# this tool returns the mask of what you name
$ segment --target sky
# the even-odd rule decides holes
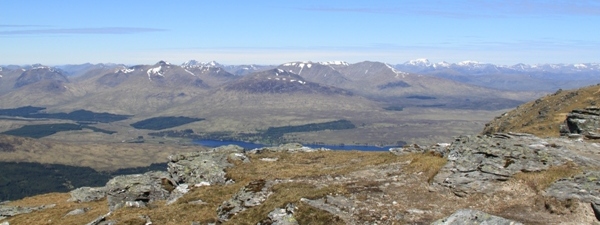
[[[368,60],[396,64],[419,58],[426,58],[433,62],[447,61],[453,63],[468,60],[504,65],[554,63],[600,63],[600,1],[570,0],[543,1],[533,0],[506,1],[432,0],[366,0],[306,0],[300,1],[266,0],[242,1],[222,0],[218,1],[190,0],[157,1],[149,0],[75,0],[48,1],[44,0],[0,0],[0,65],[15,64],[19,65],[39,63],[47,65],[94,63],[153,64],[161,60],[179,64],[192,59],[200,61],[216,61],[223,64],[279,64],[292,61],[328,61],[339,60],[354,63]]]

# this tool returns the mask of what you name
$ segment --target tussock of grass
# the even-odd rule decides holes
[[[582,171],[576,164],[572,162],[567,163],[559,166],[551,167],[547,170],[538,172],[523,172],[515,174],[514,178],[522,181],[531,188],[537,192],[544,190],[548,187],[553,183],[559,179],[573,176],[582,172]]]
[[[410,164],[405,167],[405,171],[411,173],[423,173],[424,176],[427,177],[427,182],[431,183],[436,175],[443,166],[447,163],[447,159],[442,157],[438,155],[427,153],[422,154],[411,154],[404,156],[410,160]]]

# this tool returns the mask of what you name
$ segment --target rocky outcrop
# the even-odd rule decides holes
[[[448,148],[446,153],[448,162],[438,173],[434,178],[434,183],[443,186],[450,188],[454,193],[460,196],[470,193],[489,193],[495,190],[495,183],[508,180],[510,177],[519,172],[529,172],[546,170],[551,166],[563,164],[568,160],[558,154],[558,151],[552,151],[560,146],[550,144],[544,140],[531,135],[521,134],[497,134],[492,136],[462,136],[456,139]]]
[[[228,220],[233,216],[249,208],[262,204],[272,193],[271,188],[277,181],[256,180],[251,182],[247,185],[241,189],[228,200],[224,202],[219,206],[217,210],[217,214],[219,221],[224,222]]]
[[[224,170],[229,167],[234,166],[228,160],[248,160],[243,154],[244,150],[240,146],[231,145],[212,149],[210,152],[193,152],[174,155],[169,156],[168,171],[176,183],[186,183],[191,185],[202,184],[224,184],[228,181]]]
[[[522,223],[510,220],[500,217],[488,214],[480,211],[468,209],[462,209],[457,211],[451,215],[443,219],[434,222],[432,225],[454,225],[477,224],[510,225],[522,225]]]
[[[589,139],[600,139],[600,107],[595,106],[591,106],[584,109],[576,109],[572,111],[568,114],[566,119],[564,123],[561,127],[560,132],[562,136],[567,136],[571,134],[576,134],[581,135]]]
[[[96,201],[106,197],[106,188],[104,187],[82,187],[74,190],[70,191],[71,199],[70,197],[69,201],[82,202],[87,202]]]
[[[560,200],[577,199],[584,202],[592,203],[598,205],[600,204],[600,171],[588,171],[581,174],[568,178],[564,178],[559,180],[554,183],[548,188],[546,190],[546,195],[555,197]]]
[[[143,207],[148,203],[160,200],[165,200],[169,197],[170,191],[164,188],[169,188],[168,186],[169,174],[165,172],[153,171],[142,174],[117,176],[106,183],[107,197],[110,211],[113,211],[124,206],[135,207]]]
[[[412,153],[432,153],[437,155],[444,156],[449,151],[447,150],[450,145],[449,143],[436,143],[436,144],[429,146],[421,146],[417,144],[407,145],[404,146],[400,148],[390,148],[389,151],[394,154],[397,155],[402,155]]]

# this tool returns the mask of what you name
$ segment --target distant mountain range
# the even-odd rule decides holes
[[[270,128],[335,121],[343,119],[353,122],[358,128],[352,131],[339,131],[327,141],[341,143],[353,140],[360,142],[383,141],[383,135],[395,135],[402,140],[422,137],[416,130],[437,132],[442,137],[456,134],[446,129],[439,130],[436,124],[452,127],[465,121],[452,121],[444,115],[448,111],[455,113],[470,110],[488,111],[511,108],[561,88],[579,87],[600,82],[599,69],[597,64],[570,65],[506,67],[472,62],[431,64],[428,60],[415,60],[396,65],[372,61],[349,63],[341,61],[321,62],[289,62],[278,65],[222,65],[216,62],[200,62],[191,60],[179,65],[161,61],[150,65],[90,64],[54,66],[34,65],[0,67],[0,110],[28,106],[45,107],[45,113],[68,113],[79,110],[127,115],[128,119],[108,125],[97,125],[101,129],[117,131],[117,136],[104,134],[106,138],[135,137],[139,135],[129,124],[153,117],[183,116],[204,119],[195,123],[178,127],[173,130],[191,129],[196,132],[229,134],[250,133]],[[15,129],[28,123],[20,122],[15,126],[15,119],[0,125],[1,130]],[[289,136],[306,141],[323,141],[320,136]],[[426,119],[418,117],[423,111],[437,114]],[[78,138],[64,132],[65,138]],[[407,124],[416,128],[407,130]],[[365,136],[362,132],[375,132]]]
[[[398,64],[394,66],[398,70],[406,72],[436,76],[470,84],[504,90],[531,91],[546,91],[550,92],[560,89],[570,89],[600,82],[600,63],[558,64],[541,64],[529,65],[520,63],[511,66],[490,64],[473,61],[465,61],[457,63],[450,63],[446,62],[432,63],[426,59],[418,59],[408,61],[402,64]]]
[[[385,106],[402,107],[439,107],[495,109],[511,107],[549,92],[553,92],[560,88],[569,89],[600,82],[600,63],[524,65],[503,66],[472,61],[453,63],[442,62],[433,63],[426,59],[418,59],[395,65],[379,62],[366,61],[353,64],[341,61],[319,62],[290,62],[279,65],[223,65],[214,61],[202,62],[191,60],[179,65],[161,61],[153,65],[93,64],[67,65],[51,67],[37,64],[21,66],[12,65],[0,67],[0,106],[5,108],[34,105],[66,110],[85,109],[130,114],[153,114],[166,109],[172,110],[183,104],[193,105],[208,98],[223,99],[223,95],[230,95],[234,92],[243,92],[251,95],[284,94],[323,95],[356,96],[350,98],[365,98]]]
[[[533,91],[544,91],[551,92],[560,88],[565,89],[576,88],[597,81],[600,70],[600,63],[556,64],[536,64],[530,65],[521,63],[513,65],[499,65],[474,61],[464,61],[456,63],[442,62],[433,63],[426,59],[415,59],[397,65],[388,64],[399,72],[436,76],[452,80],[480,86],[506,90]],[[318,62],[292,62],[279,65],[260,65],[256,64],[242,65],[223,65],[214,61],[206,62],[201,62],[194,60],[190,60],[179,66],[189,70],[194,68],[195,72],[220,69],[233,75],[241,76],[278,67],[299,66],[300,69],[293,71],[300,74],[302,66],[314,65],[321,68],[345,67],[352,64],[342,61]],[[68,77],[76,77],[104,69],[111,69],[128,66],[121,64],[94,64],[86,63],[55,66],[51,68]],[[0,67],[0,79],[2,74],[16,70],[27,70],[44,66],[37,64],[23,66],[9,65]],[[330,82],[336,83],[340,77],[335,74],[325,80],[321,80],[326,84]]]

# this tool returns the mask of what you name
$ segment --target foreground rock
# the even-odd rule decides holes
[[[436,154],[441,156],[445,156],[445,155],[448,151],[449,143],[437,143],[437,144],[429,146],[421,146],[417,144],[407,145],[404,146],[400,148],[390,148],[389,151],[394,154],[399,155],[401,155],[413,153],[429,153]]]
[[[271,188],[275,183],[275,181],[256,180],[251,182],[239,191],[228,200],[224,202],[219,206],[217,210],[217,214],[219,221],[224,222],[228,220],[233,216],[249,208],[262,204],[272,193]]]
[[[531,172],[547,170],[551,166],[563,165],[571,160],[580,165],[597,165],[599,162],[582,157],[574,156],[565,145],[574,144],[556,140],[538,138],[531,135],[510,133],[508,134],[496,134],[492,136],[462,136],[456,139],[447,149],[447,156],[448,162],[438,173],[434,178],[434,183],[451,189],[456,195],[463,196],[470,193],[492,193],[495,189],[497,182],[506,181],[515,174],[521,172]]]
[[[169,197],[170,191],[166,189],[173,184],[169,184],[169,174],[165,172],[154,171],[143,174],[118,176],[112,179],[106,184],[107,196],[110,212],[125,206],[134,207],[142,207],[149,203],[159,200],[165,200]]]
[[[257,225],[298,225],[298,221],[294,218],[295,205],[291,203],[288,203],[285,208],[276,208],[268,214],[268,218],[258,223]]]
[[[106,197],[106,188],[104,187],[82,187],[76,189],[69,192],[71,196],[72,197],[68,200],[70,201],[81,202],[87,202],[96,201]]]
[[[451,215],[443,219],[434,222],[432,225],[463,225],[478,224],[501,225],[522,225],[522,223],[510,220],[500,217],[488,214],[480,211],[468,209],[462,209],[457,211]]]
[[[176,183],[186,183],[190,185],[205,185],[224,184],[228,181],[224,170],[229,167],[234,166],[227,160],[238,158],[244,162],[243,148],[237,146],[231,145],[212,149],[210,152],[193,152],[174,155],[169,156],[168,171]]]
[[[548,188],[546,190],[546,195],[555,197],[560,200],[576,199],[584,202],[591,203],[596,205],[600,205],[600,171],[588,171],[570,178],[564,178],[559,180],[554,183]]]
[[[600,134],[599,130],[600,126],[600,108],[596,106],[591,106],[584,109],[576,109],[569,113],[564,123],[561,127],[560,131],[562,136],[567,136],[572,134],[581,135],[589,139],[600,139]]]

